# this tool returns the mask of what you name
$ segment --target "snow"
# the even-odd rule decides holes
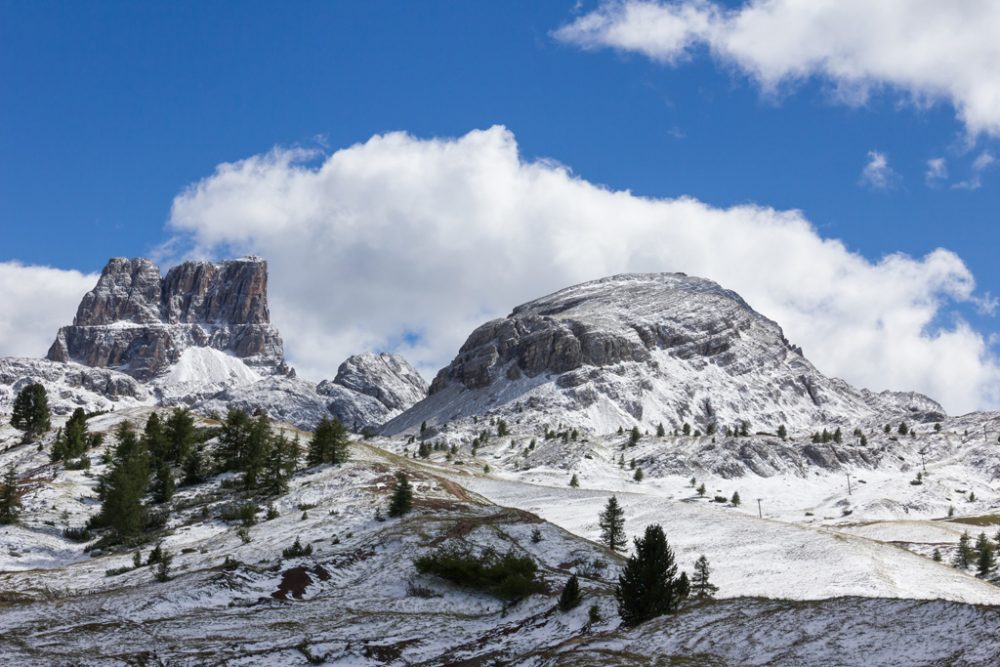
[[[161,384],[172,387],[195,387],[209,385],[225,384],[231,386],[245,386],[261,380],[261,375],[238,358],[222,351],[207,347],[190,347],[183,351],[178,361],[170,367],[161,380]]]

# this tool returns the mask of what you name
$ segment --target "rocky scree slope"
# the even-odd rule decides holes
[[[662,422],[668,430],[687,424],[703,431],[749,421],[752,429],[808,429],[815,425],[850,424],[877,416],[929,421],[944,417],[944,409],[933,400],[915,393],[872,392],[853,388],[844,381],[824,376],[786,339],[779,325],[753,310],[739,295],[708,280],[677,273],[619,275],[574,286],[515,308],[509,316],[483,324],[471,334],[452,363],[437,374],[428,398],[385,426],[384,432],[391,435],[415,428],[423,422],[438,424],[484,414],[509,415],[517,421],[562,423],[600,433],[636,425],[648,429]]]

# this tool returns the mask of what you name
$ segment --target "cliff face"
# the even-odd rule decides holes
[[[427,394],[427,384],[415,369],[402,356],[386,353],[377,354],[368,353],[352,356],[342,363],[334,380],[325,380],[317,385],[317,392],[328,398],[328,411],[354,430],[359,431],[377,427],[423,399]]]
[[[73,361],[92,367],[114,368],[143,380],[149,379],[178,360],[183,350],[192,347],[211,347],[231,354],[251,365],[273,371],[285,371],[280,334],[270,325],[267,301],[267,265],[263,259],[251,257],[217,263],[203,262],[186,262],[173,268],[162,278],[158,267],[148,259],[114,258],[108,262],[95,288],[82,299],[72,326],[62,327],[48,353],[48,359],[63,362]]]

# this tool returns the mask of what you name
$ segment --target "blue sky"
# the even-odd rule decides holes
[[[993,256],[1000,245],[998,170],[983,169],[977,190],[953,187],[972,174],[974,160],[996,148],[989,131],[973,136],[946,95],[919,106],[897,91],[877,89],[864,104],[843,104],[826,77],[808,76],[769,95],[734,63],[709,56],[709,46],[694,44],[679,62],[667,63],[634,49],[555,38],[552,32],[603,6],[553,0],[545,2],[458,2],[134,3],[0,2],[0,220],[4,229],[0,260],[94,272],[112,255],[147,255],[175,233],[166,229],[174,198],[188,186],[211,176],[217,165],[263,154],[275,146],[317,148],[327,155],[385,132],[404,131],[417,138],[460,137],[471,131],[503,124],[515,137],[522,159],[551,158],[588,182],[650,198],[692,197],[718,209],[753,203],[781,210],[800,209],[822,237],[837,239],[872,262],[897,251],[919,258],[941,246],[955,252],[975,277],[978,294],[1000,294],[1000,270]],[[966,299],[934,312],[932,327],[964,318],[987,340],[998,325]],[[878,189],[861,182],[862,171],[874,151],[885,156],[894,174],[890,188]],[[924,183],[928,159],[946,158],[949,178],[931,187]]]

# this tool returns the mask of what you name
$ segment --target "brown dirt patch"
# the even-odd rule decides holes
[[[272,598],[287,600],[289,594],[296,599],[301,599],[307,587],[312,583],[312,579],[309,574],[306,568],[301,566],[286,570],[283,574],[282,580],[277,590],[271,594]]]

